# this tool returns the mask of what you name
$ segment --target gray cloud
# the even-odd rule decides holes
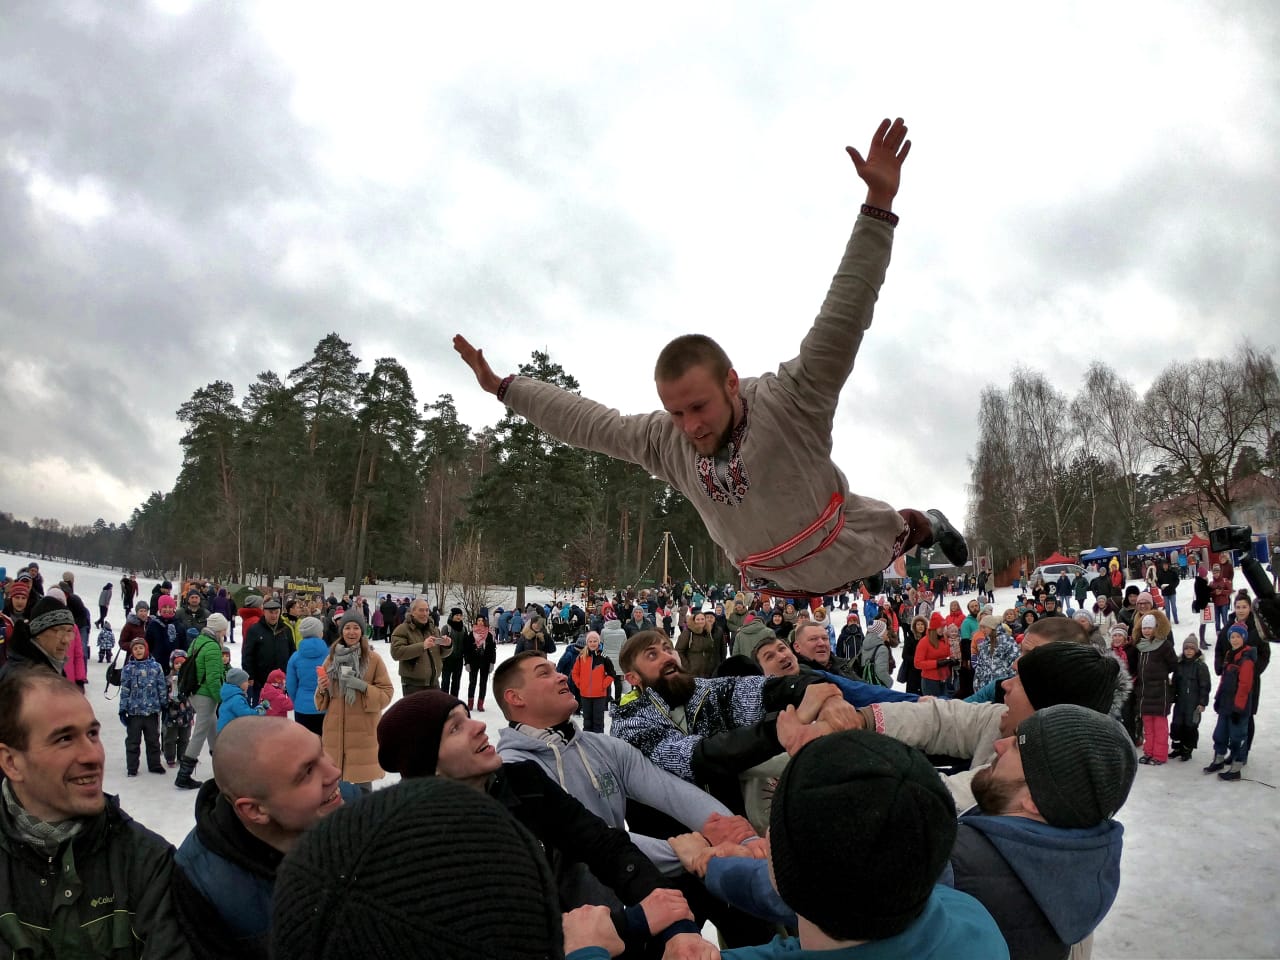
[[[497,404],[476,392],[447,345],[455,329],[471,333],[510,367],[543,345],[609,402],[635,411],[653,404],[647,374],[657,338],[705,321],[751,372],[771,367],[797,344],[844,238],[815,242],[857,199],[846,181],[806,183],[837,168],[810,159],[811,140],[885,109],[927,112],[905,192],[904,221],[879,313],[845,393],[836,446],[855,488],[890,500],[935,503],[959,517],[979,391],[1020,361],[1043,369],[1068,393],[1093,356],[1104,356],[1139,382],[1172,357],[1224,350],[1241,334],[1274,346],[1280,187],[1272,160],[1279,137],[1277,17],[1268,3],[1219,5],[1208,14],[1247,35],[1263,72],[1239,80],[1258,91],[1248,136],[1266,155],[1223,163],[1202,131],[1207,119],[1187,116],[1186,135],[1157,143],[1088,144],[1082,166],[1121,156],[1130,175],[1108,188],[1064,191],[1047,180],[1032,204],[996,205],[1008,170],[964,165],[989,146],[983,126],[1035,78],[967,89],[966,72],[1001,45],[998,16],[977,24],[993,49],[925,42],[904,61],[872,44],[850,58],[845,40],[867,25],[828,7],[705,8],[659,30],[595,12],[570,46],[574,66],[476,56],[436,76],[423,69],[402,118],[428,144],[399,181],[333,162],[344,131],[310,129],[291,108],[308,67],[282,59],[241,5],[207,2],[178,17],[127,0],[105,4],[9,3],[0,41],[0,329],[27,365],[0,380],[0,405],[36,454],[102,470],[102,490],[72,489],[55,471],[0,475],[7,510],[76,520],[123,519],[149,489],[170,489],[180,462],[176,409],[196,388],[221,377],[242,391],[263,368],[285,374],[335,329],[366,359],[394,354],[410,369],[420,401],[453,392],[464,420],[478,427],[497,418]],[[1126,336],[1148,332],[1148,319],[1115,316],[1114,297],[1135,280],[1178,305],[1143,351],[1125,350]],[[629,151],[653,163],[652,185],[679,201],[656,222],[610,179]],[[100,192],[110,212],[76,223],[32,195],[42,177],[58,190]],[[1080,131],[1061,129],[1054,144],[1010,144],[1025,176],[1035,177],[1036,152],[1077,144]],[[376,98],[387,92],[362,81],[360,59],[326,53],[359,95]],[[1070,107],[1074,86],[1062,77],[1043,97],[1048,111]],[[727,194],[751,214],[727,229],[714,220]],[[689,289],[703,264],[725,290]],[[481,42],[484,18],[460,28],[457,43]],[[905,12],[883,24],[886,37],[915,25]],[[688,293],[709,317],[684,313],[676,295]],[[630,109],[652,126],[617,128]]]

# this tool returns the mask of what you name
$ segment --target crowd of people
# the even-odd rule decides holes
[[[1274,593],[1239,597],[1214,651],[1217,692],[1195,633],[1175,655],[1166,602],[1136,586],[1065,615],[1054,591],[1034,590],[997,616],[985,594],[936,610],[938,584],[905,584],[888,594],[816,599],[809,605],[692,584],[471,613],[408,597],[353,598],[246,597],[242,606],[210,606],[227,592],[192,583],[179,599],[161,582],[151,602],[135,600],[110,653],[129,775],[176,772],[176,785],[196,790],[196,825],[176,851],[102,794],[103,736],[75,672],[73,651],[87,645],[71,576],[46,591],[34,565],[5,583],[3,665],[0,670],[0,853],[6,860],[0,940],[32,955],[251,957],[332,956],[357,942],[455,957],[463,947],[512,956],[536,949],[576,956],[759,957],[878,941],[884,956],[1065,957],[1098,926],[1118,888],[1123,831],[1116,820],[1139,764],[1191,756],[1210,700],[1217,716],[1209,771],[1236,780],[1246,765],[1260,685],[1280,616]],[[457,896],[448,863],[478,878],[529,875],[516,907],[495,883],[480,897]],[[877,862],[876,887],[852,898],[831,882],[841,863]],[[451,911],[406,917],[398,903],[432,889]],[[489,702],[508,723],[495,745],[477,715]],[[232,622],[240,624],[241,667],[230,666]],[[1079,891],[1102,880],[1101,895],[1086,908]],[[206,747],[213,778],[193,779]],[[59,892],[64,866],[79,878]],[[371,791],[390,772],[402,782]],[[699,934],[710,920],[720,944]],[[516,648],[498,663],[499,644]]]

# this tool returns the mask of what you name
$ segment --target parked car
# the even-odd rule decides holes
[[[1038,577],[1047,588],[1052,588],[1061,574],[1065,572],[1070,580],[1074,582],[1076,576],[1083,573],[1088,577],[1090,576],[1086,568],[1078,564],[1070,563],[1056,563],[1037,567],[1032,572],[1029,579],[1029,583],[1034,583]]]

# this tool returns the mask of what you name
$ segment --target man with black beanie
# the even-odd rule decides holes
[[[307,833],[277,869],[272,955],[279,960],[349,960],[353,957],[415,957],[427,960],[470,960],[476,956],[502,960],[595,958],[621,951],[604,907],[589,907],[562,915],[552,893],[555,885],[537,840],[496,803],[441,777],[405,781],[336,812]]]
[[[16,624],[12,635],[7,642],[7,658],[0,670],[0,679],[15,670],[28,665],[37,669],[47,670],[61,677],[66,664],[71,643],[78,642],[74,614],[55,596],[42,596],[29,610],[29,618]]]
[[[873,956],[890,958],[999,960],[1010,956],[998,929],[986,910],[971,896],[938,884],[956,836],[955,806],[946,788],[924,755],[895,741],[861,731],[845,731],[820,738],[803,747],[789,763],[777,785],[770,815],[770,865],[777,894],[794,912],[799,939],[776,937],[766,945],[723,951],[724,960],[759,960],[825,954],[841,958],[849,948],[877,942]],[[866,882],[852,884],[850,864],[864,864],[869,871]]]
[[[945,778],[961,810],[974,804],[969,782],[978,769],[996,760],[995,741],[1013,735],[1019,724],[1034,712],[1059,703],[1071,703],[1108,715],[1122,686],[1119,661],[1087,644],[1057,641],[1036,648],[1017,659],[1017,674],[1001,683],[1004,703],[970,703],[958,700],[934,700],[918,703],[876,703],[859,711],[862,727],[894,738],[929,753],[970,759],[970,768]],[[1061,618],[1032,625],[1064,623],[1079,626]]]
[[[1085,707],[1063,703],[1037,711],[1019,725],[1015,735],[995,742],[996,761],[973,776],[972,789],[979,806],[961,816],[951,860],[953,886],[977,899],[990,911],[1015,957],[1033,960],[1066,960],[1072,945],[1088,939],[1113,905],[1119,886],[1123,827],[1112,819],[1126,800],[1137,769],[1131,738],[1117,721]]]
[[[442,777],[462,783],[496,800],[541,841],[557,871],[557,884],[564,908],[583,905],[574,865],[583,864],[628,907],[614,917],[620,932],[635,949],[642,950],[650,935],[665,943],[677,937],[699,937],[687,903],[632,841],[626,831],[611,827],[567,793],[532,760],[504,764],[488,740],[485,723],[471,718],[465,703],[441,690],[427,689],[402,698],[384,713],[377,726],[379,767],[407,779]]]

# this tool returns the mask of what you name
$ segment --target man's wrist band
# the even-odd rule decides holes
[[[893,212],[864,203],[861,205],[860,212],[863,215],[886,222],[895,227],[899,221],[899,216]]]

